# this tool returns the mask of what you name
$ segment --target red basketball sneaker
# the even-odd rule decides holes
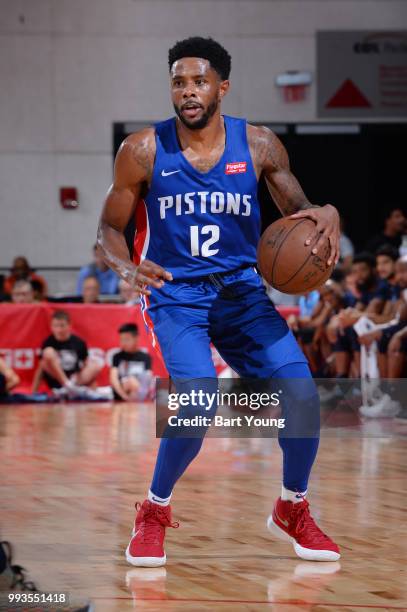
[[[136,507],[137,513],[131,541],[126,550],[126,558],[129,563],[135,566],[148,567],[157,567],[166,564],[166,555],[163,547],[166,527],[178,528],[178,523],[171,523],[171,506],[161,506],[146,499],[141,505],[137,502]]]
[[[278,498],[276,502],[272,513],[269,517],[267,523],[268,529],[284,539],[293,542],[294,550],[299,557],[306,560],[315,561],[337,561],[340,557],[339,547],[325,534],[321,530],[316,524],[310,514],[308,501],[304,498],[302,502],[295,503]]]

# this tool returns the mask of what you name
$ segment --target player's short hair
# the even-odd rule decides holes
[[[122,333],[129,333],[133,335],[133,336],[137,336],[139,334],[139,330],[137,324],[133,323],[126,323],[122,325],[121,325],[118,331],[119,331],[120,335]]]
[[[376,258],[379,256],[385,256],[391,259],[395,262],[399,259],[399,254],[398,249],[389,244],[383,244],[376,252]]]
[[[70,315],[65,311],[61,310],[56,310],[52,315],[52,320],[64,321],[68,323],[72,322],[71,321]]]
[[[376,264],[375,256],[372,254],[368,252],[363,252],[356,254],[353,259],[353,264],[362,263],[364,263],[373,269],[375,268]]]
[[[211,38],[205,38],[197,36],[178,41],[169,51],[168,56],[169,70],[175,61],[187,57],[193,57],[202,58],[208,60],[211,66],[219,75],[222,80],[228,80],[231,69],[231,57],[227,50],[219,43]]]

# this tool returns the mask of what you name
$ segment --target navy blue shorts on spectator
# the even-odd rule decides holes
[[[347,327],[342,333],[338,333],[338,337],[336,341],[333,346],[333,352],[344,352],[349,353],[356,352],[360,352],[360,345],[357,334],[353,328],[354,327]]]

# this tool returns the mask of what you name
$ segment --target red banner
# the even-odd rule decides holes
[[[152,347],[139,306],[131,306],[112,304],[98,304],[92,305],[61,303],[62,304],[43,303],[34,305],[28,304],[0,304],[0,355],[21,377],[21,386],[19,390],[30,391],[34,372],[38,365],[40,350],[43,341],[50,333],[50,324],[52,313],[57,310],[63,310],[69,313],[72,323],[72,331],[87,343],[90,354],[102,359],[106,364],[97,381],[101,385],[108,385],[108,371],[113,355],[118,349],[118,329],[123,323],[133,322],[138,325],[140,336],[140,349],[148,351],[152,358],[154,373],[158,376],[167,376],[165,367],[161,359]],[[214,348],[213,357],[216,368],[219,374],[226,368],[226,364],[220,357]],[[281,309],[283,316],[299,311],[295,308]]]
[[[159,376],[166,376],[166,370],[162,361],[152,347],[139,307],[111,304],[98,304],[94,305],[41,303],[34,305],[17,304],[19,305],[0,304],[0,354],[13,369],[17,371],[21,379],[21,389],[30,390],[34,372],[38,364],[41,344],[50,333],[50,324],[52,313],[56,310],[63,310],[69,313],[72,323],[72,331],[87,343],[90,354],[104,360],[106,365],[96,382],[101,385],[108,385],[108,369],[113,355],[118,349],[118,329],[123,323],[134,322],[139,326],[140,340],[140,349],[148,351],[152,358],[154,373]]]

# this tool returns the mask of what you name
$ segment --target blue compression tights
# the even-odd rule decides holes
[[[316,387],[307,364],[303,363],[294,363],[283,366],[273,374],[273,378],[278,379],[283,389],[282,415],[286,421],[286,426],[279,438],[279,443],[283,453],[283,484],[289,490],[302,492],[306,490],[310,473],[317,453],[319,441],[319,399]],[[151,487],[151,491],[157,496],[164,499],[170,496],[175,484],[198,453],[202,445],[203,437],[197,438],[162,438],[160,445]]]

